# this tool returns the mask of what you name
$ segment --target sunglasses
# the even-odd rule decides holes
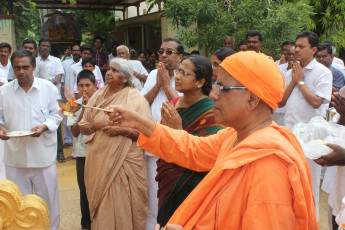
[[[158,55],[163,55],[164,53],[165,51],[167,55],[176,54],[180,53],[175,51],[169,50],[159,50],[157,51]]]

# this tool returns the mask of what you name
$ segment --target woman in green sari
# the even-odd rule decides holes
[[[162,124],[166,125],[172,128],[178,129],[182,129],[196,136],[206,136],[214,134],[224,127],[216,123],[213,110],[213,102],[208,96],[212,88],[212,67],[210,62],[204,57],[197,55],[193,55],[182,61],[175,79],[175,89],[185,95],[174,99],[169,102],[163,104],[161,111],[162,115]],[[158,181],[158,188],[159,208],[157,220],[160,225],[164,226],[178,207],[206,175],[208,172],[196,172],[181,167],[175,164],[166,162],[161,159],[157,160],[157,172],[156,181]]]

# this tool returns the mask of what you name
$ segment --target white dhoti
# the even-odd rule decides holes
[[[317,220],[319,220],[319,193],[321,174],[321,166],[317,164],[312,160],[308,158],[307,159],[307,160],[310,170],[312,178],[312,185],[315,202],[316,214]]]
[[[330,194],[333,188],[335,181],[337,173],[337,166],[329,166],[331,167],[327,167],[326,171],[321,188],[323,191],[329,194]]]
[[[146,230],[153,230],[157,223],[158,205],[158,199],[157,195],[158,189],[158,183],[155,179],[155,178],[157,174],[157,163],[156,163],[159,158],[153,155],[149,155],[145,152],[147,171],[147,182],[148,204],[148,217],[146,223]]]
[[[22,195],[33,194],[37,195],[42,198],[43,198],[47,205],[49,210],[50,220],[50,230],[57,230],[59,225],[60,219],[59,194],[58,190],[57,177],[57,171],[56,164],[50,166],[42,168],[18,168],[6,166],[6,177],[17,185],[22,193]]]
[[[332,214],[335,216],[337,216],[341,210],[342,203],[342,199],[345,195],[345,166],[337,166],[337,170],[336,175],[334,182],[334,184],[329,197],[328,202],[328,203],[332,209]]]
[[[2,178],[6,178],[5,170],[5,166],[3,162],[4,152],[4,141],[2,140],[0,140],[0,179]]]

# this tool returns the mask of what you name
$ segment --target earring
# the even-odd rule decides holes
[[[198,89],[199,88],[202,86],[198,85]]]

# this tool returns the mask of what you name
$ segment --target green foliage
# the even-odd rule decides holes
[[[190,47],[198,45],[200,47],[207,47],[212,50],[216,49],[221,44],[224,37],[231,33],[234,29],[234,25],[230,15],[224,7],[222,7],[222,3],[215,0],[190,0],[186,1],[182,0],[166,0],[164,3],[164,11],[163,15],[169,19],[174,27],[178,29],[179,37],[185,44],[186,46]],[[148,2],[152,4],[160,4],[161,0],[154,1],[153,0]]]
[[[345,39],[344,41],[345,33],[345,1],[341,0],[311,0],[310,4],[315,8],[316,14],[312,17],[315,23],[314,31],[320,35],[320,41],[327,39],[332,40],[335,44],[337,48],[345,48]]]
[[[105,40],[103,41],[108,42],[104,45],[109,48],[110,48],[113,38],[113,36],[109,32],[115,30],[115,19],[112,11],[74,11],[75,16],[75,20],[77,24],[81,29],[83,36],[83,40],[85,43],[92,44],[94,36],[100,36]]]
[[[295,41],[296,36],[304,29],[308,23],[312,24],[311,20],[308,16],[312,14],[312,7],[308,5],[302,1],[292,2],[290,3],[284,2],[276,4],[271,4],[267,6],[267,10],[265,12],[262,7],[262,16],[261,20],[256,20],[256,23],[252,27],[262,32],[264,38],[263,41],[262,52],[266,53],[275,57],[279,54],[281,50],[280,46],[282,42],[289,40],[290,41]],[[258,17],[261,15],[255,15]]]
[[[211,51],[222,46],[223,39],[227,36],[233,36],[237,42],[244,40],[248,30],[259,30],[263,35],[264,39],[262,49],[263,52],[276,57],[280,51],[280,46],[283,41],[289,40],[294,41],[296,36],[303,28],[310,27],[314,25],[310,18],[313,9],[306,0],[302,0],[294,2],[267,0],[259,0],[255,1],[249,0],[225,0],[221,1],[215,0],[164,0],[164,11],[163,15],[167,17],[173,26],[179,30],[179,37],[188,47],[198,45],[199,48],[206,47]],[[150,0],[150,4],[158,4],[163,0]]]
[[[41,27],[39,15],[39,11],[35,7],[37,5],[29,0],[18,0],[13,3],[14,9],[13,7],[14,20],[15,24],[16,42],[18,45],[26,38],[31,38],[37,40],[40,38]],[[7,1],[0,1],[0,12],[3,14],[8,14],[9,12]]]

